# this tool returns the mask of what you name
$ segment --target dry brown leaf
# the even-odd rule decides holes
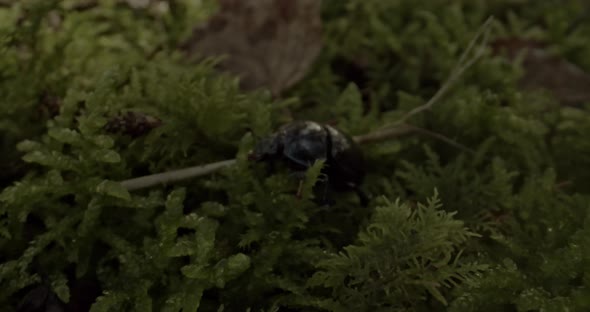
[[[241,87],[246,90],[267,88],[276,96],[302,79],[320,52],[322,43],[321,32],[322,28],[320,16],[321,0],[219,0],[219,11],[203,25],[194,30],[193,34],[183,47],[191,57],[208,57],[225,56],[220,65],[221,69],[240,77]]]
[[[62,99],[59,97],[48,93],[48,92],[44,92],[39,96],[39,101],[40,105],[38,106],[37,110],[50,118],[56,117],[60,112],[61,107],[62,103]]]
[[[162,123],[161,119],[139,112],[134,112],[130,111],[111,118],[107,123],[104,128],[108,133],[119,133],[136,138],[144,135],[153,129],[159,127]]]
[[[544,43],[536,41],[517,38],[506,38],[497,40],[491,45],[496,54],[503,54],[513,61],[522,54],[522,65],[524,74],[520,82],[520,87],[525,90],[546,90],[552,93],[562,104],[569,105],[574,105],[590,101],[590,75],[575,65],[563,58],[551,54]]]

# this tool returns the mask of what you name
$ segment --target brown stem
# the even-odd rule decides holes
[[[486,21],[480,28],[463,53],[448,78],[431,99],[425,104],[415,108],[406,114],[401,118],[392,124],[386,126],[383,128],[404,124],[407,120],[416,115],[432,108],[448,91],[452,87],[468,68],[470,68],[485,53],[488,43],[489,33],[489,29],[494,17],[490,17]],[[481,37],[481,43],[475,51],[472,57],[466,61],[467,58],[472,52],[476,43]]]
[[[162,173],[156,174],[125,180],[120,182],[123,187],[130,191],[149,187],[161,184],[165,184],[209,174],[234,164],[236,160],[235,159],[231,159],[199,166],[190,167],[177,170],[169,171]]]
[[[378,142],[380,142],[391,139],[396,138],[413,133],[415,130],[410,126],[406,124],[403,124],[396,127],[378,130],[370,133],[353,137],[354,141],[359,144],[368,144]]]
[[[399,126],[375,131],[367,134],[353,137],[353,140],[359,144],[367,144],[385,141],[407,135],[416,133],[431,137],[440,140],[461,150],[473,154],[475,151],[441,134],[422,128],[407,124],[401,124]]]
[[[454,140],[439,133],[434,132],[423,128],[407,125],[412,128],[411,129],[420,134],[422,134],[442,141],[463,151],[472,154],[476,153],[475,152],[474,150],[469,148],[464,145],[459,143]]]

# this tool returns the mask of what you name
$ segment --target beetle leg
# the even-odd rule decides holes
[[[317,185],[323,184],[323,191],[322,195],[324,196],[322,198],[325,202],[327,195],[329,184],[329,177],[326,173],[322,172],[318,176],[316,184]]]
[[[299,184],[298,189],[296,194],[296,198],[298,199],[302,199],[302,194],[304,181],[303,179],[299,181]]]
[[[289,173],[289,176],[292,177],[298,181],[299,181],[298,189],[297,190],[296,194],[295,194],[298,199],[301,199],[303,194],[303,186],[306,176],[306,172],[304,171],[297,171]]]
[[[314,187],[314,193],[316,196],[314,202],[320,206],[327,207],[334,205],[335,201],[329,197],[329,188],[330,190],[329,175],[322,173],[318,178],[318,183]]]
[[[329,180],[329,176],[325,174],[321,174],[319,180],[324,184],[323,188],[322,197],[322,203],[327,203],[328,201],[328,194]]]

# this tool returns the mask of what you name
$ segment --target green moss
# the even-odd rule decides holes
[[[136,10],[106,0],[90,10],[75,10],[72,1],[27,0],[0,10],[0,138],[0,185],[0,310],[11,311],[32,285],[46,282],[62,301],[75,300],[78,281],[97,281],[102,291],[91,311],[273,311],[288,309],[307,311],[564,311],[589,310],[590,216],[590,115],[587,108],[564,107],[550,98],[517,89],[522,70],[489,53],[467,72],[449,94],[431,110],[412,118],[411,123],[449,137],[476,151],[472,154],[427,137],[412,136],[362,147],[369,165],[363,188],[373,200],[363,208],[354,194],[338,193],[334,206],[326,207],[314,204],[312,188],[323,164],[318,162],[307,174],[301,200],[293,196],[299,185],[288,170],[249,163],[245,156],[256,140],[283,122],[285,107],[296,117],[335,122],[352,135],[364,134],[395,120],[433,95],[444,81],[474,33],[490,14],[495,15],[492,36],[518,36],[549,41],[550,49],[590,71],[589,23],[584,21],[571,32],[568,27],[582,9],[582,1],[453,1],[368,0],[324,1],[325,49],[305,79],[278,101],[263,90],[248,93],[240,92],[236,78],[218,74],[211,63],[187,64],[176,49],[194,25],[211,11],[210,3],[190,6],[191,1],[170,1],[170,11]],[[116,181],[153,173],[237,157],[237,164],[216,174],[165,186],[129,192]],[[137,138],[106,132],[104,126],[114,117],[129,111],[158,117],[162,125]],[[60,16],[59,27],[51,21]]]

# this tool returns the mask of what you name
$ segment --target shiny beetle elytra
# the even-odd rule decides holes
[[[293,170],[303,171],[309,168],[317,160],[325,160],[323,173],[327,176],[328,184],[336,190],[341,191],[351,190],[358,193],[362,204],[366,206],[366,198],[359,189],[364,176],[364,160],[361,150],[351,137],[331,126],[311,121],[294,121],[282,127],[275,133],[259,142],[249,156],[249,160],[261,161],[284,160]]]

